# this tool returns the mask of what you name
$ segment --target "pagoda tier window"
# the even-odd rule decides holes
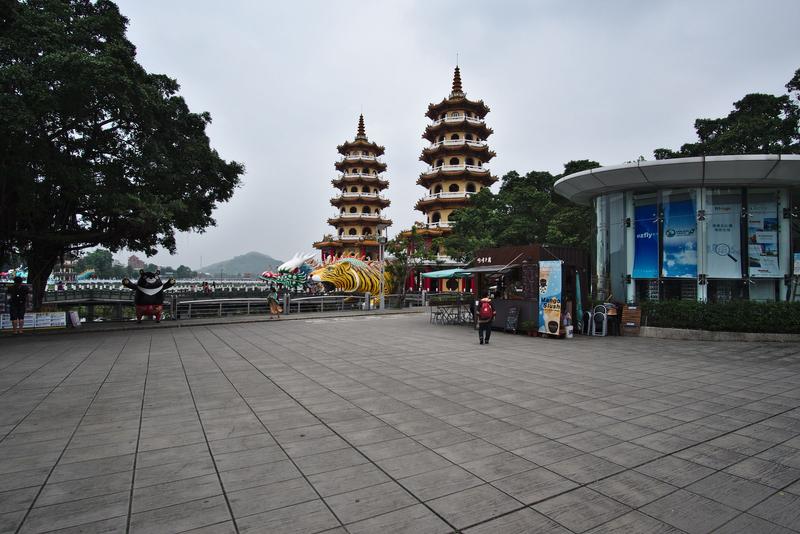
[[[468,183],[466,187],[466,191],[468,192],[472,192],[472,193],[476,192],[476,187],[474,183]]]
[[[437,185],[434,191],[434,194],[437,194],[442,192],[442,189],[443,191],[442,185]]]
[[[354,228],[350,228],[348,232],[348,235],[357,235],[357,230]]]
[[[454,134],[451,135],[451,140],[459,140],[460,138],[460,136],[459,135],[454,133]]]
[[[451,184],[448,189],[450,193],[451,192],[458,192],[460,189],[458,184]]]
[[[460,113],[458,112],[452,112],[448,115],[453,118],[458,118],[460,115]]]
[[[377,189],[373,189],[373,193],[376,194],[378,193],[378,190]]]
[[[434,212],[431,216],[431,222],[436,223],[438,223],[441,219],[441,214],[438,212]]]
[[[380,214],[380,210],[377,210],[376,208],[375,214],[379,216]]]
[[[439,167],[443,165],[444,165],[444,160],[442,159],[438,160],[437,159],[436,166]]]
[[[473,158],[467,158],[466,161],[466,165],[468,165],[473,166],[475,163]]]
[[[364,206],[362,209],[362,213],[366,214],[370,214],[371,212],[371,210],[369,206]]]
[[[473,135],[468,133],[468,134],[465,135],[465,139],[471,141],[473,140]]]
[[[341,208],[340,213],[343,214],[345,213],[345,209],[343,208]]]
[[[349,208],[349,212],[352,213],[357,213],[357,208],[353,206]]]
[[[363,186],[362,188],[362,192],[365,193],[369,193],[370,190],[368,186]]]
[[[368,228],[364,228],[362,234],[365,236],[371,235],[371,230]]]
[[[338,231],[338,235],[341,236],[344,234],[344,231],[341,227]]]
[[[358,187],[356,186],[352,186],[350,190],[350,192],[357,193],[358,191]]]
[[[455,157],[453,158],[451,158],[449,162],[450,165],[458,165],[459,163],[459,159]]]

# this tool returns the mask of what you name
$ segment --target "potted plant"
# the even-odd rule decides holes
[[[538,325],[536,321],[530,320],[526,320],[521,323],[521,330],[527,333],[528,336],[535,336],[538,330]]]

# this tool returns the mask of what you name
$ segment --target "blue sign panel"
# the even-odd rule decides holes
[[[663,250],[662,277],[680,277],[693,278],[697,276],[697,221],[696,223],[694,201],[690,199],[684,199],[664,203]]]
[[[658,277],[658,232],[657,209],[656,203],[634,207],[634,223],[635,237],[633,278],[645,279]]]

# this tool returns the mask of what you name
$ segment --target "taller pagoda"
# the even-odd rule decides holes
[[[378,259],[378,239],[379,229],[391,225],[391,220],[383,216],[382,211],[390,205],[390,201],[380,193],[390,185],[381,175],[387,168],[386,164],[378,159],[385,152],[385,148],[369,141],[365,131],[363,115],[360,115],[355,139],[344,143],[336,148],[342,157],[334,166],[341,173],[331,182],[339,193],[329,201],[339,211],[326,221],[335,228],[335,234],[327,235],[320,241],[313,244],[321,253],[323,260],[331,256],[353,255],[366,257],[372,259]]]
[[[455,66],[452,90],[448,97],[437,104],[429,104],[426,116],[433,121],[426,128],[422,136],[431,143],[423,151],[419,159],[430,166],[418,177],[417,184],[426,189],[426,195],[416,203],[415,208],[424,214],[425,220],[416,225],[418,235],[437,237],[445,235],[451,231],[450,217],[454,210],[466,206],[470,196],[480,190],[493,184],[497,179],[485,165],[496,155],[489,147],[486,140],[494,131],[486,125],[484,118],[490,110],[482,100],[469,100],[463,90],[459,67]]]

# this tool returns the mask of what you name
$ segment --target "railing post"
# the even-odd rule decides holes
[[[365,300],[363,308],[364,310],[369,311],[371,307],[371,296],[369,292],[365,292],[364,297]]]
[[[187,317],[189,319],[191,319],[192,304],[190,300],[188,304]]]
[[[219,304],[218,313],[218,317],[222,317],[222,303],[220,300]]]
[[[176,293],[171,296],[170,307],[172,318],[174,320],[178,320],[177,298],[177,297]]]
[[[289,315],[290,313],[290,309],[291,301],[289,293],[288,292],[284,294],[284,305],[283,307],[284,315]],[[299,302],[298,304],[298,314],[299,312]]]

